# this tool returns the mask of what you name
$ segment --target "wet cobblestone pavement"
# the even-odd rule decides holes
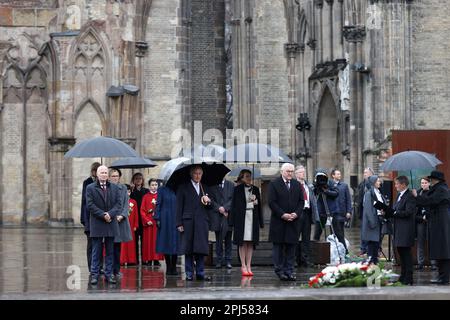
[[[205,272],[212,277],[212,281],[185,281],[181,262],[178,266],[179,276],[164,276],[165,264],[160,267],[138,266],[122,267],[121,271],[123,275],[117,284],[108,284],[101,280],[94,288],[87,283],[89,278],[85,253],[86,239],[81,229],[15,228],[2,227],[0,231],[0,299],[103,299],[105,295],[119,299],[328,299],[450,299],[450,286],[431,286],[428,281],[433,278],[435,272],[428,268],[422,271],[415,271],[414,275],[415,287],[385,287],[378,289],[356,288],[324,289],[310,289],[306,287],[309,277],[321,271],[323,265],[310,268],[297,268],[297,282],[281,282],[275,275],[271,266],[257,266],[253,267],[254,277],[241,277],[239,266],[234,266],[231,270],[208,267]],[[398,272],[398,267],[386,262],[385,267]],[[77,272],[80,274],[80,282],[72,281]]]

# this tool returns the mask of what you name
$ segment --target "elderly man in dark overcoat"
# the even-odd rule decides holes
[[[89,185],[86,190],[87,205],[90,215],[90,236],[92,240],[91,282],[92,285],[97,284],[100,270],[101,258],[103,252],[103,248],[102,244],[104,243],[106,252],[105,267],[105,280],[111,283],[117,283],[113,273],[113,261],[114,239],[119,233],[119,228],[117,218],[122,212],[122,194],[117,186],[108,181],[108,168],[105,166],[100,166],[97,170],[97,181]]]
[[[190,170],[191,179],[187,182],[180,185],[177,190],[177,210],[176,223],[178,230],[181,234],[181,253],[185,255],[185,269],[187,281],[192,281],[194,272],[194,262],[195,264],[196,280],[205,280],[209,281],[210,277],[205,275],[204,270],[204,259],[209,253],[209,244],[208,240],[209,230],[209,217],[211,205],[211,200],[207,186],[203,185],[201,182],[203,171],[202,167],[193,165]]]
[[[428,220],[429,222],[429,259],[437,261],[439,275],[437,279],[432,279],[431,283],[442,285],[448,285],[450,273],[450,223],[449,212],[450,196],[448,187],[445,182],[445,178],[443,173],[439,171],[432,171],[429,177],[431,181],[430,191],[426,194],[418,195],[416,190],[412,191],[414,196],[416,196],[417,204],[423,206],[427,206],[430,208]]]
[[[273,260],[276,273],[280,280],[285,281],[295,281],[297,277],[293,274],[295,259],[295,251],[299,240],[300,232],[300,217],[302,213],[304,205],[304,201],[299,182],[293,178],[294,172],[294,165],[286,163],[281,166],[281,176],[272,181],[269,186],[269,197],[268,202],[272,212],[271,217],[269,235],[269,241],[273,243]]]

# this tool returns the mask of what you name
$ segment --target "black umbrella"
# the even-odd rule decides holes
[[[192,166],[199,165],[203,168],[203,174],[201,182],[206,185],[211,186],[220,184],[225,176],[230,170],[222,163],[208,163],[204,162],[200,163],[192,163],[191,158],[186,161],[182,162],[176,166],[174,170],[168,179],[166,185],[173,190],[176,190],[179,185],[185,182],[190,181],[190,170]]]
[[[261,175],[261,170],[258,168],[249,167],[245,166],[247,167],[239,167],[235,168],[228,173],[228,176],[235,177],[236,177],[240,174],[241,170],[248,170],[252,172],[252,178],[256,179],[261,178],[262,174]]]
[[[97,158],[126,157],[139,157],[135,150],[133,149],[127,144],[117,139],[109,137],[105,137],[101,136],[85,140],[74,145],[64,156],[66,158]]]
[[[282,163],[286,162],[291,163],[293,162],[289,157],[278,148],[274,146],[265,144],[257,143],[250,143],[248,144],[240,144],[226,149],[220,158],[223,162],[228,163]]]
[[[115,161],[110,165],[110,167],[120,169],[134,169],[145,168],[149,168],[157,166],[157,164],[151,160],[147,158],[139,157],[131,157],[127,158],[123,158]]]
[[[182,149],[179,154],[180,157],[186,157],[194,160],[195,161],[201,161],[202,158],[210,158],[217,159],[213,161],[217,161],[225,151],[225,150],[226,149],[219,145],[210,144],[206,146],[204,145],[199,145],[195,146],[189,150]]]

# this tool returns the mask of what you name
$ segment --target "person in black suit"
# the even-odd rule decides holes
[[[96,181],[96,175],[98,167],[101,165],[99,162],[94,162],[91,166],[90,177],[89,177],[83,181],[81,206],[80,219],[81,224],[84,226],[84,232],[87,238],[87,249],[86,247],[88,265],[89,273],[91,270],[92,245],[92,243],[90,236],[90,225],[89,220],[90,216],[86,204],[86,189],[88,185]]]
[[[272,210],[269,234],[269,241],[273,242],[273,259],[275,268],[275,272],[282,281],[296,281],[294,274],[295,250],[298,243],[300,232],[300,219],[304,205],[304,201],[299,182],[293,179],[294,167],[292,164],[286,163],[281,166],[281,176],[270,183],[269,188],[269,206]]]
[[[136,257],[138,265],[142,263],[141,259],[142,257],[143,228],[143,225],[140,213],[141,209],[142,199],[146,193],[151,192],[146,188],[144,186],[144,178],[142,173],[138,172],[133,175],[131,181],[131,191],[130,198],[135,200],[137,204],[138,220],[139,226],[135,232],[136,252]]]
[[[415,239],[415,225],[416,201],[408,187],[409,181],[406,176],[400,176],[395,179],[395,187],[398,193],[397,199],[393,206],[394,211],[392,216],[394,224],[394,246],[396,247],[400,257],[401,269],[401,275],[399,281],[406,285],[413,285],[413,263],[411,250],[414,245]]]
[[[119,229],[118,222],[116,217],[122,213],[122,208],[121,193],[118,187],[108,181],[108,167],[101,165],[97,171],[97,182],[93,183],[88,186],[86,191],[87,205],[90,215],[90,236],[92,240],[91,282],[92,285],[97,284],[100,270],[101,259],[103,251],[103,242],[106,250],[105,269],[105,276],[107,281],[111,283],[117,283],[113,274],[114,244],[114,237],[119,236]]]
[[[234,228],[234,235],[233,240],[234,244],[238,246],[241,265],[241,271],[243,276],[254,276],[251,267],[251,263],[254,246],[259,243],[259,228],[264,228],[264,222],[261,207],[260,191],[256,186],[252,185],[251,171],[245,169],[240,172],[237,182],[240,184],[234,188],[233,201],[231,208],[231,216],[230,223]]]
[[[450,196],[449,188],[445,182],[445,178],[443,173],[439,171],[432,171],[428,177],[431,181],[430,191],[426,194],[418,195],[416,190],[412,190],[414,196],[416,197],[418,205],[429,207],[429,217],[427,217],[429,224],[429,255],[431,260],[436,260],[438,268],[439,275],[437,279],[432,279],[430,283],[441,285],[448,285],[450,276],[450,216],[449,212]]]
[[[177,208],[176,223],[178,231],[181,233],[181,251],[185,256],[185,263],[186,281],[193,281],[194,265],[195,261],[196,279],[209,281],[210,277],[205,275],[204,270],[204,257],[209,254],[209,244],[208,240],[209,230],[209,213],[211,206],[211,199],[208,195],[209,189],[200,182],[203,174],[203,170],[201,166],[193,165],[190,170],[191,180],[179,186],[176,193],[177,199]]]
[[[211,216],[211,230],[215,232],[216,238],[216,268],[220,268],[226,263],[227,270],[232,268],[231,262],[232,246],[232,230],[229,226],[229,217],[233,196],[234,186],[232,182],[225,180],[223,180],[221,184],[211,188],[212,204],[213,212]]]

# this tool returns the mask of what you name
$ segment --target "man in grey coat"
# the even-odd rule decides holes
[[[430,191],[425,195],[417,195],[417,190],[412,190],[413,194],[416,198],[418,205],[430,207],[429,220],[429,253],[430,259],[437,261],[439,275],[437,279],[430,280],[433,284],[448,285],[450,273],[450,221],[449,214],[450,195],[448,187],[445,181],[444,174],[439,171],[432,171],[429,177],[431,184]]]
[[[120,268],[120,264],[121,248],[122,242],[127,242],[133,240],[131,229],[128,217],[129,213],[129,202],[128,191],[126,186],[120,183],[120,179],[122,175],[120,170],[112,168],[109,172],[109,181],[114,184],[118,187],[121,195],[120,198],[122,208],[122,212],[117,216],[117,220],[119,229],[119,233],[114,239],[114,260],[113,273],[116,278],[121,277]]]
[[[117,218],[116,217],[122,213],[122,205],[119,188],[108,181],[108,168],[105,166],[100,166],[97,170],[97,181],[89,185],[86,190],[87,205],[90,215],[90,236],[92,240],[91,280],[91,285],[96,285],[98,281],[102,253],[103,251],[103,242],[106,250],[106,257],[105,276],[107,281],[111,283],[117,283],[113,273],[113,261],[114,237],[119,234]]]
[[[211,230],[215,232],[216,238],[216,268],[220,268],[226,263],[227,270],[232,268],[231,262],[232,248],[232,228],[229,228],[229,223],[228,219],[233,198],[234,186],[232,182],[225,180],[223,180],[221,184],[213,187],[210,189],[211,193],[212,206],[211,225]],[[225,250],[223,250],[223,246],[225,246]]]

